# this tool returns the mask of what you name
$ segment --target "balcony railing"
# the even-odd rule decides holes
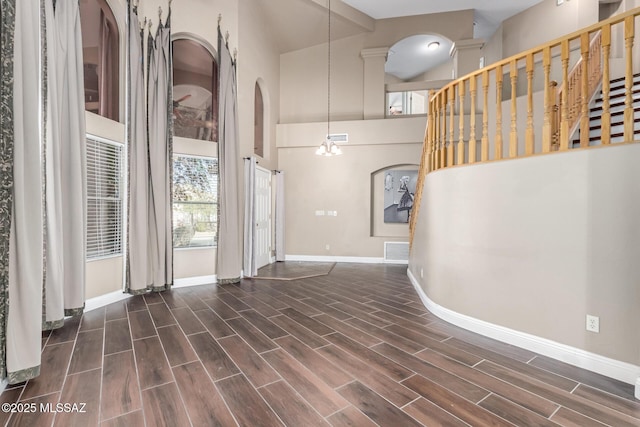
[[[587,148],[594,145],[607,145],[612,143],[612,106],[609,100],[612,79],[619,76],[624,82],[624,104],[620,108],[624,118],[621,142],[634,142],[634,109],[633,104],[634,64],[633,51],[636,29],[636,20],[640,12],[639,7],[571,34],[505,59],[449,83],[431,97],[429,103],[428,120],[413,211],[411,218],[411,240],[418,217],[424,179],[428,173],[441,169],[477,163],[565,151],[575,148]],[[596,139],[591,135],[589,111],[591,100],[601,88],[602,98],[600,125],[601,133]]]

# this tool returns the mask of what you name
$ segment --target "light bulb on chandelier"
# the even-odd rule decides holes
[[[328,156],[339,155],[343,154],[341,148],[327,136],[325,140],[318,148],[315,153],[317,155]]]

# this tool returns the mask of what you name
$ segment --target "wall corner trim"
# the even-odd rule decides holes
[[[86,312],[99,308],[103,307],[110,304],[130,298],[133,296],[122,291],[115,291],[86,300],[85,305],[84,312]]]
[[[384,264],[386,263],[382,257],[365,257],[343,256],[327,256],[305,255],[285,255],[285,261],[292,261],[315,262],[333,262],[356,263],[379,264]]]
[[[409,268],[406,273],[423,303],[430,312],[443,320],[463,328],[500,341],[509,344],[517,346],[560,361],[575,366],[630,384],[635,384],[635,398],[640,400],[640,366],[616,360],[550,340],[490,323],[461,314],[441,306],[431,300],[427,295]]]
[[[100,308],[110,304],[130,298],[133,296],[122,291],[115,291],[103,295],[86,300],[85,305],[84,312],[86,312]],[[173,288],[179,288],[183,287],[204,285],[217,283],[217,275],[211,275],[209,276],[202,276],[179,279],[174,279],[174,283]]]
[[[178,279],[174,279],[174,283],[173,288],[179,288],[193,286],[208,285],[217,283],[217,275],[207,275],[205,276],[200,276]]]

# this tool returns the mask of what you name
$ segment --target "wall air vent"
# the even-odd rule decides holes
[[[389,263],[404,264],[408,264],[409,256],[409,242],[384,242],[384,262]]]
[[[339,133],[337,134],[329,134],[328,137],[332,142],[337,143],[348,143],[348,133]]]

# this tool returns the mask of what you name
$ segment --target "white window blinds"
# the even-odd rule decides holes
[[[123,212],[123,144],[94,137],[88,137],[86,154],[87,168],[87,259],[92,259],[122,254]]]

